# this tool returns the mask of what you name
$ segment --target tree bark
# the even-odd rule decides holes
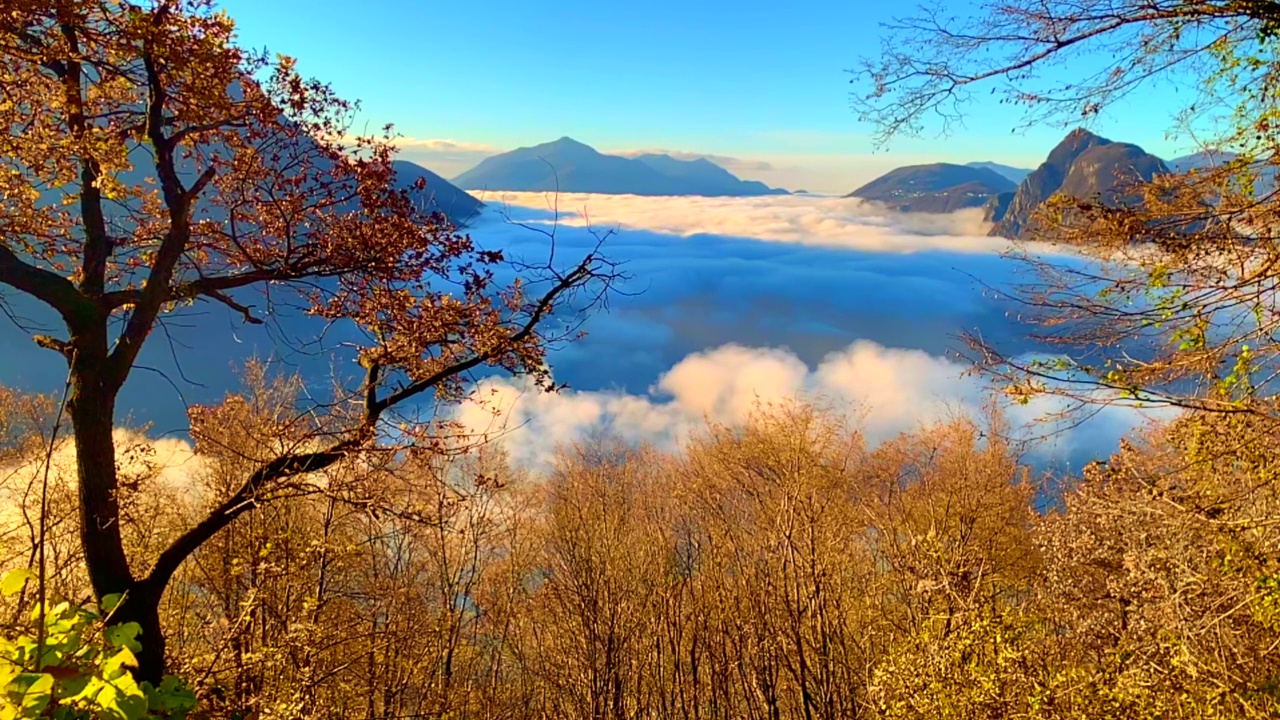
[[[68,412],[72,421],[77,462],[81,541],[91,584],[98,598],[127,591],[134,582],[124,549],[119,522],[119,503],[115,451],[113,435],[114,393],[105,388],[101,375],[101,366],[91,352],[83,352],[77,347],[72,369],[72,389],[68,399]]]
[[[142,652],[137,653],[138,666],[133,673],[136,680],[158,686],[166,673],[166,640],[160,618],[160,603],[164,588],[157,588],[151,583],[143,581],[134,583],[113,616],[113,624],[137,623],[141,629],[139,640]]]
[[[113,434],[116,387],[106,376],[106,328],[75,338],[72,360],[72,385],[67,408],[74,430],[80,515],[80,538],[86,566],[94,593],[99,600],[112,595],[122,596],[123,600],[111,617],[112,623],[137,622],[141,628],[138,679],[158,684],[165,671],[165,641],[159,615],[159,602],[163,587],[156,589],[148,582],[137,582],[130,568],[121,533],[116,456]]]

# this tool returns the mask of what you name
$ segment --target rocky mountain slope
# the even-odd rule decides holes
[[[1114,142],[1079,128],[1069,134],[1050,153],[1046,161],[1024,179],[1005,208],[1000,208],[998,203],[988,206],[988,219],[995,223],[989,234],[1011,238],[1028,237],[1034,230],[1030,225],[1037,209],[1057,193],[1079,198],[1097,198],[1108,204],[1124,203],[1123,185],[1134,180],[1150,181],[1155,174],[1169,172],[1167,164],[1133,144]]]

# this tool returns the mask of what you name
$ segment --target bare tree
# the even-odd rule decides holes
[[[1163,405],[1205,411],[1275,414],[1272,388],[1278,369],[1276,286],[1280,264],[1275,176],[1280,138],[1275,132],[1279,6],[1272,2],[1091,0],[1080,2],[1013,1],[986,4],[960,18],[938,6],[890,26],[883,56],[867,62],[859,76],[864,86],[853,102],[863,118],[877,125],[882,141],[935,126],[948,133],[962,117],[966,103],[993,96],[1025,106],[1028,121],[1085,121],[1143,83],[1164,81],[1188,88],[1185,125],[1210,147],[1238,152],[1209,167],[1125,184],[1126,202],[1108,204],[1096,198],[1055,198],[1040,209],[1039,239],[1072,245],[1085,259],[1071,262],[1018,253],[1033,273],[1029,282],[992,291],[1010,301],[1047,352],[1036,358],[1012,355],[977,336],[969,337],[974,360],[1022,399],[1045,393],[1066,397],[1073,406],[1106,404]]]

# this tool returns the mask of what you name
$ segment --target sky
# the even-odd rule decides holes
[[[712,155],[741,177],[817,192],[845,193],[895,166],[924,162],[989,160],[1034,168],[1069,128],[1041,127],[1019,130],[1021,117],[1013,108],[994,104],[972,107],[964,127],[943,138],[935,132],[877,149],[849,106],[851,69],[877,50],[883,34],[880,24],[911,6],[862,0],[820,0],[791,5],[755,0],[652,0],[642,3],[554,0],[539,3],[493,0],[481,4],[386,0],[367,0],[357,5],[341,0],[224,0],[222,5],[237,22],[241,43],[297,57],[302,72],[332,83],[342,96],[363,102],[358,128],[374,131],[391,121],[405,137],[403,156],[451,178],[488,155],[569,136],[605,152],[653,150]],[[1096,132],[1166,157],[1182,152],[1164,137],[1177,107],[1175,96],[1164,89],[1141,94],[1109,112],[1092,126]],[[964,13],[967,3],[952,2],[954,12]]]

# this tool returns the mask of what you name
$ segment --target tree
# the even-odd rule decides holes
[[[1267,0],[1085,0],[1081,2],[1026,0],[987,0],[967,16],[954,16],[955,10],[939,5],[922,6],[915,16],[893,20],[876,56],[863,60],[854,82],[860,85],[852,104],[863,120],[876,126],[880,142],[923,130],[932,118],[945,133],[963,119],[964,107],[975,99],[978,89],[991,88],[980,96],[1026,107],[1028,123],[1050,121],[1073,123],[1093,116],[1143,84],[1178,77],[1179,82],[1195,83],[1198,93],[1186,108],[1193,113],[1207,111],[1206,102],[1242,110],[1269,101],[1266,90],[1280,80],[1280,70],[1263,60],[1273,54],[1280,21],[1280,4]],[[1076,69],[1058,73],[1046,72],[1072,62]]]
[[[986,4],[972,17],[954,18],[935,8],[892,25],[882,58],[866,62],[859,78],[866,84],[853,103],[864,119],[877,125],[880,141],[923,130],[935,118],[947,133],[982,89],[1025,108],[1028,121],[1086,121],[1143,84],[1163,81],[1193,90],[1183,110],[1182,131],[1210,149],[1230,149],[1216,165],[1130,185],[1122,194],[1134,201],[1111,207],[1093,198],[1057,198],[1043,209],[1040,239],[1076,245],[1090,262],[1064,263],[1026,255],[1036,279],[998,292],[1020,306],[1020,315],[1035,324],[1033,335],[1063,352],[1050,360],[1013,357],[975,337],[970,339],[976,361],[1021,396],[1050,392],[1082,403],[1135,402],[1217,412],[1276,415],[1272,388],[1280,346],[1274,339],[1280,318],[1272,298],[1280,278],[1279,205],[1274,182],[1280,155],[1280,135],[1276,135],[1280,4],[1264,0],[1089,0],[1082,2],[1011,0]]]
[[[266,498],[272,485],[386,446],[391,415],[425,398],[439,404],[458,397],[469,372],[487,367],[530,375],[543,387],[552,387],[544,351],[574,328],[573,318],[551,324],[557,309],[589,309],[608,287],[612,269],[595,251],[568,268],[520,266],[529,277],[502,288],[493,273],[506,259],[456,233],[443,216],[427,214],[411,193],[394,189],[390,135],[345,140],[355,106],[336,97],[326,85],[300,77],[292,60],[237,47],[232,21],[208,0],[59,0],[55,2],[0,1],[0,120],[7,129],[0,141],[0,283],[43,303],[60,316],[65,332],[32,337],[67,361],[68,409],[76,449],[81,541],[90,582],[97,597],[124,594],[116,617],[142,626],[141,679],[158,681],[164,669],[164,643],[158,611],[161,596],[180,564],[217,533]],[[321,319],[359,328],[361,377],[288,424],[289,443],[255,466],[221,502],[153,558],[130,557],[122,540],[114,426],[116,399],[150,336],[184,303],[218,304],[250,324],[263,321],[248,295],[256,290],[273,303],[296,302]],[[427,436],[412,425],[394,436],[401,445]],[[192,431],[198,435],[205,410],[195,408]]]

